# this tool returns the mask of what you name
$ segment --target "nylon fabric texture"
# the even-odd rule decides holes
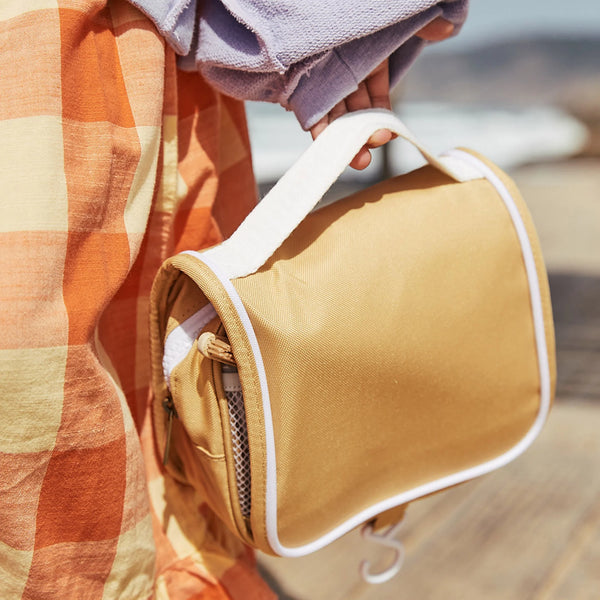
[[[511,459],[514,451],[538,432],[553,397],[555,384],[554,337],[547,279],[536,234],[527,209],[511,179],[482,158],[474,159],[493,172],[504,192],[486,177],[458,182],[429,166],[372,187],[308,215],[257,272],[229,280],[220,276],[218,266],[200,253],[184,253],[167,261],[158,275],[151,295],[156,399],[169,394],[159,364],[167,324],[181,323],[188,310],[171,310],[162,299],[172,291],[180,305],[201,307],[212,302],[232,347],[244,393],[252,482],[252,503],[249,523],[240,518],[231,466],[220,494],[231,517],[227,526],[265,552],[299,554],[348,529],[363,514],[366,521],[379,515],[372,507],[382,506],[382,519],[390,518],[388,499],[427,496],[436,482],[458,483],[452,478],[462,473],[482,474]],[[219,402],[219,366],[215,363],[210,394],[182,395],[170,389],[178,412],[191,404]],[[194,344],[193,363],[183,361],[171,372],[171,379],[201,380],[206,359]],[[184,417],[181,424],[187,461],[194,455],[202,433],[188,428]],[[220,408],[227,461],[233,460],[226,411]],[[156,403],[155,414],[159,445],[164,443],[164,417]],[[275,496],[269,496],[270,460],[273,468]],[[268,454],[270,427],[274,441],[273,457]],[[192,469],[187,467],[188,482],[197,485]],[[509,195],[515,215],[506,203],[503,194]],[[185,288],[186,300],[177,296]]]
[[[59,2],[3,2],[0,7],[1,70],[3,75],[0,111],[2,200],[0,206],[0,259],[4,276],[0,303],[0,362],[3,418],[0,424],[0,576],[3,599],[27,598],[156,599],[162,600],[275,598],[255,572],[252,553],[226,530],[199,494],[163,474],[151,427],[150,366],[148,302],[153,275],[167,256],[186,248],[213,245],[232,232],[255,201],[243,105],[215,93],[198,75],[177,73],[174,56],[147,18],[124,1],[87,0]]]

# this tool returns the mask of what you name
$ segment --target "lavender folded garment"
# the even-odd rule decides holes
[[[310,127],[357,87],[372,70],[386,58],[390,58],[391,85],[397,83],[426,43],[413,34],[440,15],[455,24],[458,31],[466,16],[468,0],[224,0],[129,0],[152,19],[162,34],[180,56],[180,68],[187,70],[198,69],[209,82],[224,93],[241,99],[276,102],[293,111],[304,128]]]

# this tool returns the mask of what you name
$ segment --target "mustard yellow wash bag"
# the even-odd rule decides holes
[[[542,429],[553,399],[555,376],[553,328],[547,278],[532,220],[513,182],[493,164],[471,152],[456,149],[440,157],[430,155],[391,112],[376,110],[351,114],[331,124],[261,202],[229,240],[204,252],[186,251],[166,261],[156,279],[152,295],[152,330],[156,436],[171,475],[196,487],[229,528],[250,545],[272,554],[294,557],[315,551],[357,526],[391,514],[410,501],[479,476],[505,465],[526,449]],[[316,211],[310,212],[371,134],[378,129],[390,129],[417,147],[429,162],[425,167],[374,186]]]

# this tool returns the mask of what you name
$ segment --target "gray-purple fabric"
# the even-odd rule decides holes
[[[259,0],[129,0],[153,20],[161,33],[180,56],[179,67],[185,70],[199,70],[210,83],[225,94],[247,100],[276,102],[294,112],[302,126],[308,129],[339,102],[357,88],[358,84],[386,58],[390,57],[390,78],[392,86],[401,78],[426,43],[413,34],[440,15],[454,24],[456,33],[466,18],[468,0]]]

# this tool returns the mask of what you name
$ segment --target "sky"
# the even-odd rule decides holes
[[[600,37],[600,0],[471,0],[469,17],[459,36],[438,46],[448,53],[451,46],[456,50],[490,41],[533,35],[537,33],[579,35],[596,35]]]

